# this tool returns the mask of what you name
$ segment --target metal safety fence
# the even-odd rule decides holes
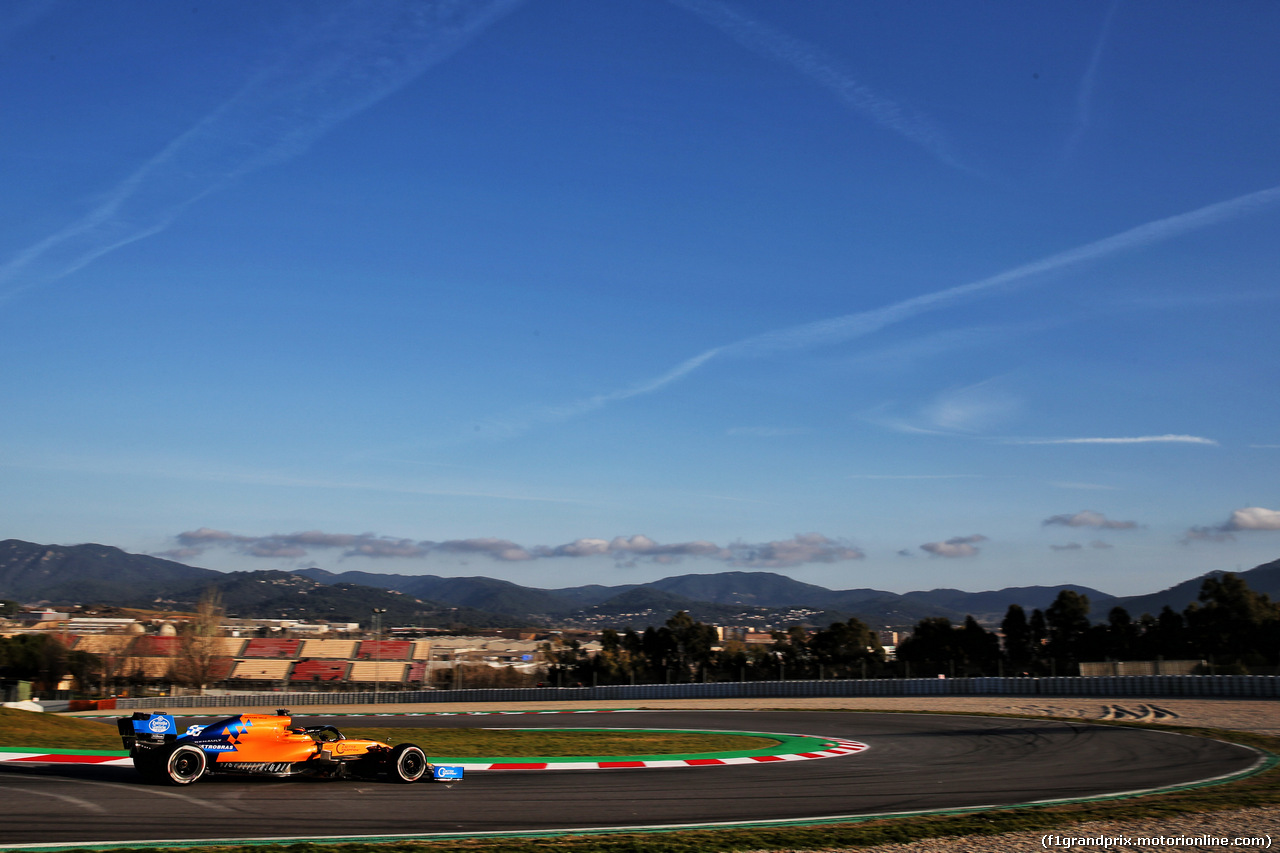
[[[469,702],[610,701],[621,702],[662,699],[980,696],[1135,697],[1280,698],[1280,676],[1224,675],[1155,675],[1147,676],[942,678],[817,680],[615,685],[606,686],[389,691],[338,693],[277,692],[249,694],[124,698],[115,700],[115,707],[122,710],[200,708],[291,707],[337,705],[426,704]]]

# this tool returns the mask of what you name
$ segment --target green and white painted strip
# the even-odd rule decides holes
[[[464,757],[432,756],[433,763],[459,765],[470,771],[587,770],[628,769],[658,767],[703,767],[752,764],[831,758],[854,754],[866,749],[867,745],[855,741],[803,735],[675,729],[576,729],[541,728],[537,729],[502,729],[508,731],[554,732],[558,731],[657,734],[674,732],[698,734],[734,734],[770,739],[779,743],[755,750],[668,755],[538,757]],[[126,751],[70,750],[0,747],[0,762],[37,763],[72,763],[132,766],[132,761]]]

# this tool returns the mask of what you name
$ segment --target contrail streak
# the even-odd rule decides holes
[[[114,250],[164,230],[189,206],[251,172],[299,155],[329,130],[397,91],[420,74],[457,52],[488,26],[518,5],[522,0],[422,1],[399,3],[347,3],[293,48],[285,59],[255,76],[235,95],[183,133],[108,192],[88,215],[30,246],[0,266],[0,304],[21,292],[59,280]]]
[[[698,16],[728,35],[745,48],[791,67],[829,91],[844,104],[874,123],[897,133],[923,148],[945,164],[968,171],[952,154],[941,132],[928,119],[876,92],[858,80],[833,57],[814,45],[772,28],[719,0],[669,0],[675,5]]]
[[[546,408],[531,419],[535,422],[556,422],[591,411],[610,403],[653,393],[686,377],[714,360],[731,357],[759,357],[779,352],[833,345],[852,340],[933,310],[1018,286],[1034,278],[1158,243],[1261,210],[1280,200],[1280,185],[1131,228],[1120,233],[1013,268],[984,279],[907,299],[881,308],[780,329],[704,351],[656,377],[610,393],[593,396],[562,407]],[[518,426],[506,425],[507,434],[521,432],[533,423]]]
[[[1092,96],[1101,59],[1111,26],[1119,4],[1119,0],[1113,0],[1105,17],[1089,61],[1077,91],[1076,102],[1076,125],[1065,146],[1064,151],[1065,156],[1070,157],[1090,124]]]

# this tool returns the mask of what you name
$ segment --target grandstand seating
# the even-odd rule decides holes
[[[234,657],[240,656],[243,649],[247,642],[244,638],[236,637],[219,637],[214,639],[214,653],[219,656]]]
[[[524,644],[476,637],[439,636],[428,639],[304,639],[219,637],[212,640],[213,663],[203,678],[209,686],[230,681],[291,682],[295,689],[305,689],[308,684],[331,686],[348,682],[367,686],[376,683],[390,689],[395,685],[420,684],[430,682],[434,667],[456,665],[465,650],[484,649],[493,660],[514,659]],[[180,679],[189,667],[182,666],[183,639],[177,636],[131,634],[85,634],[67,638],[73,649],[101,656],[104,672],[117,679],[144,678],[152,682]]]
[[[276,681],[285,679],[294,663],[292,660],[238,660],[230,677],[234,680],[269,680]]]
[[[340,681],[344,679],[350,664],[344,660],[305,660],[297,662],[294,667],[289,680],[296,682],[313,682]]]
[[[126,677],[133,677],[138,674],[148,679],[162,679],[169,676],[173,662],[173,657],[139,656],[129,658],[122,670],[122,674]]]
[[[377,661],[361,661],[353,662],[348,680],[354,682],[381,682],[390,684],[404,682],[408,664],[403,662]]]
[[[215,683],[227,680],[231,675],[236,661],[229,657],[216,657],[211,662],[209,674],[209,683]]]
[[[413,650],[413,642],[406,640],[367,640],[361,642],[356,657],[364,660],[387,661],[403,661],[409,658]]]
[[[242,657],[251,658],[286,659],[296,658],[302,641],[295,639],[256,638],[249,641],[241,654]]]
[[[136,637],[135,641],[129,650],[130,654],[143,657],[166,657],[171,658],[176,655],[179,649],[179,638],[175,636],[144,635]]]
[[[303,642],[300,653],[303,658],[339,660],[345,660],[353,658],[357,641],[353,640],[323,639],[308,639]]]
[[[74,647],[78,651],[101,655],[106,654],[121,654],[126,652],[133,641],[139,638],[135,635],[115,634],[88,634],[80,636]]]

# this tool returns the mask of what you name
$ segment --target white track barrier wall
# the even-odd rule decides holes
[[[1221,676],[1154,675],[1150,676],[1082,677],[823,680],[621,685],[561,688],[429,690],[386,692],[325,693],[271,693],[207,696],[155,697],[116,700],[117,710],[147,709],[281,707],[474,702],[611,701],[622,703],[641,700],[674,699],[825,697],[997,696],[1120,697],[1188,697],[1266,699],[1280,698],[1280,676],[1225,675]]]

